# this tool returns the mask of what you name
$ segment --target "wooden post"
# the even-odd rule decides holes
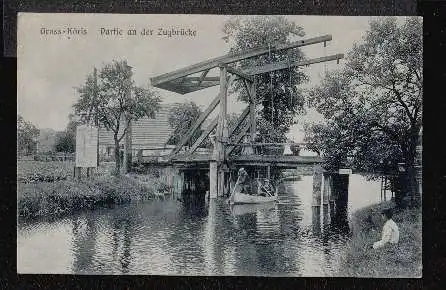
[[[322,167],[320,165],[316,165],[314,166],[313,179],[313,193],[312,206],[319,206],[320,208],[321,202],[322,180],[322,175],[323,175],[322,171]]]
[[[333,188],[333,179],[332,175],[329,175],[328,181],[329,185],[328,186],[329,192],[328,196],[329,200],[329,205],[330,217],[333,217],[335,213],[336,208],[334,207],[336,206],[335,201],[335,196]]]
[[[330,188],[329,180],[329,176],[327,173],[323,173],[323,182],[322,201],[322,207],[323,223],[326,224],[328,223],[329,209],[329,186]]]
[[[322,189],[323,178],[322,167],[319,165],[315,165],[313,171],[313,182],[312,205],[312,216],[313,232],[317,233],[318,235],[321,231],[320,225],[321,226],[320,220],[321,218],[321,195],[323,188]]]
[[[267,177],[269,181],[271,177],[271,167],[269,164],[267,167]]]
[[[82,167],[77,167],[77,166],[73,169],[75,169],[74,172],[74,177],[78,179],[76,180],[81,180],[82,171]]]
[[[233,178],[232,171],[230,168],[229,175],[229,182],[228,180],[229,188],[229,196],[232,192],[233,188]]]
[[[256,102],[256,83],[254,79],[250,87],[251,90],[250,95],[250,112],[251,138],[251,142],[255,142],[256,126],[255,110]]]
[[[211,161],[210,164],[209,173],[210,187],[209,192],[210,190],[210,198],[215,198],[217,197],[218,189],[217,181],[218,177],[217,172],[217,162],[213,161]]]
[[[228,135],[227,120],[227,71],[226,66],[220,66],[220,91],[219,95],[220,99],[220,103],[219,120],[217,130],[217,139],[216,145],[218,153],[217,158],[217,181],[216,179],[217,187],[217,196],[224,196],[224,172],[222,166],[225,159],[225,142],[227,142]]]

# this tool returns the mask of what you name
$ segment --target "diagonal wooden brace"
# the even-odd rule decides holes
[[[244,137],[249,130],[250,128],[249,124],[248,126],[244,127],[241,132],[237,135],[237,137],[235,141],[235,143],[239,143],[243,137],[243,135]],[[234,150],[235,146],[228,146],[226,150],[226,156],[227,156]]]
[[[233,134],[240,126],[247,116],[249,114],[250,110],[249,106],[246,108],[245,108],[241,115],[239,117],[236,124],[233,128],[231,128],[229,132],[228,137],[231,137]]]
[[[213,120],[208,126],[206,129],[200,136],[196,141],[191,147],[189,151],[189,154],[191,154],[195,152],[195,151],[201,144],[204,140],[217,125],[218,123],[218,116],[213,119]]]
[[[179,152],[182,147],[183,146],[187,143],[196,131],[202,124],[204,121],[220,102],[220,95],[218,95],[211,103],[207,109],[200,115],[198,119],[192,127],[188,132],[180,141],[171,153],[168,158],[170,161],[172,157]]]

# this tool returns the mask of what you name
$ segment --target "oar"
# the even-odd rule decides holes
[[[235,183],[233,191],[231,195],[232,196],[235,192],[235,190],[238,184],[240,177],[239,175],[236,182],[236,185]]]
[[[273,196],[269,191],[269,190],[262,185],[262,187],[269,196],[272,197]]]
[[[232,198],[234,194],[239,181],[240,176],[238,176],[236,183],[234,186],[233,192],[231,194],[227,201],[227,203],[230,203],[231,196]]]

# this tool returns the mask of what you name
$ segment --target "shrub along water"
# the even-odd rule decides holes
[[[158,188],[149,183],[142,183],[133,178],[126,176],[114,177],[116,176],[101,176],[103,177],[86,178],[79,181],[71,180],[64,180],[52,182],[47,182],[27,183],[19,182],[17,187],[18,197],[18,215],[22,217],[53,216],[65,215],[81,210],[109,206],[113,204],[120,204],[129,202],[133,200],[139,200],[151,198],[155,196],[155,192]]]
[[[400,233],[399,243],[395,245],[386,245],[382,248],[376,249],[371,248],[372,244],[381,239],[381,233],[384,222],[381,218],[381,213],[383,209],[393,207],[392,202],[384,202],[356,211],[352,217],[352,237],[347,246],[347,251],[342,263],[340,276],[370,277],[421,277],[422,265],[422,239],[421,208],[401,209],[394,212],[393,220],[397,223]]]

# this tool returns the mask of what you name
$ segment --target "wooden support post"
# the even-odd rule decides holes
[[[328,186],[329,192],[328,196],[329,200],[329,205],[330,217],[333,217],[335,213],[336,208],[334,192],[333,185],[333,179],[332,175],[329,175],[328,180],[329,185]]]
[[[74,169],[74,175],[75,179],[80,180],[81,180],[82,171],[82,167],[77,167],[77,165]]]
[[[220,156],[221,160],[224,160],[224,142],[227,142],[228,135],[227,120],[227,80],[227,69],[225,65],[220,68],[220,94],[219,92],[220,100],[220,107],[219,122],[220,130],[218,136],[220,137],[218,141],[220,142],[221,148],[219,148],[221,154]]]
[[[218,194],[219,197],[223,197],[225,194],[225,172],[220,169],[219,171],[218,178],[218,186],[217,190]]]
[[[335,173],[337,174],[332,174],[333,182],[333,191],[336,196],[335,207],[336,207],[334,215],[332,217],[332,222],[334,222],[341,228],[348,230],[348,196],[349,178],[349,174],[339,174]]]
[[[329,202],[329,175],[325,173],[323,173],[323,186],[322,199],[322,203],[324,206],[328,206]]]
[[[383,199],[383,176],[381,176],[380,185],[380,201],[384,200]]]
[[[254,81],[249,88],[251,89],[250,96],[250,121],[251,129],[250,127],[251,135],[251,140],[252,144],[255,140],[256,130],[255,106],[256,108],[256,84],[254,79]]]
[[[269,181],[271,178],[271,167],[269,164],[267,167],[267,177]]]
[[[210,164],[209,172],[210,190],[209,188],[210,194],[210,198],[215,198],[217,197],[218,189],[217,178],[218,180],[217,169],[217,162],[213,161],[211,161]]]
[[[217,196],[224,196],[224,172],[222,166],[225,159],[225,144],[227,141],[228,136],[227,119],[227,70],[226,66],[220,66],[220,94],[219,92],[220,99],[220,103],[219,120],[217,130],[217,139],[216,145],[218,153],[217,158],[218,169],[217,180]]]
[[[319,208],[321,204],[322,178],[323,173],[322,172],[322,168],[319,164],[314,166],[313,179],[313,193],[312,206],[319,206]]]
[[[329,214],[329,186],[330,188],[329,180],[329,176],[327,173],[323,173],[323,183],[322,202],[322,208],[323,224],[327,224],[329,219],[328,220]]]
[[[312,205],[312,214],[313,232],[318,233],[322,232],[321,231],[320,225],[321,213],[321,194],[323,189],[322,185],[323,181],[323,177],[322,168],[319,164],[314,166],[313,177],[313,182]]]

